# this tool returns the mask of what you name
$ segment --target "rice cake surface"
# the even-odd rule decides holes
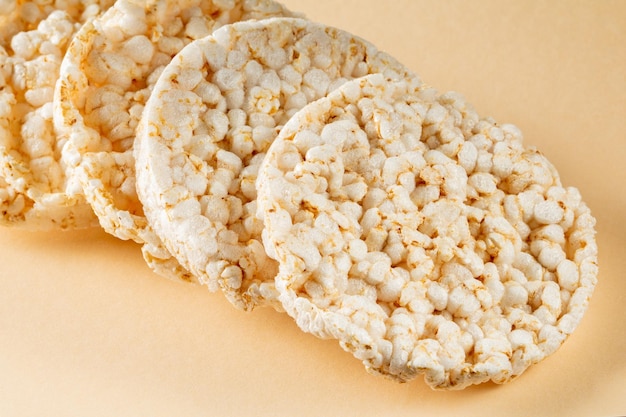
[[[524,146],[518,128],[479,118],[460,96],[450,93],[440,95],[407,81],[391,82],[378,75],[353,81],[301,110],[285,125],[267,153],[258,175],[258,207],[265,224],[264,241],[268,253],[281,264],[275,281],[281,304],[302,329],[319,337],[337,339],[343,348],[362,361],[368,370],[404,382],[423,372],[431,388],[456,389],[488,381],[504,383],[554,352],[574,330],[585,311],[596,282],[597,258],[593,217],[575,188],[564,188],[554,167],[535,149]]]
[[[60,161],[60,154],[52,121],[53,89],[58,78],[61,61],[72,38],[82,24],[110,6],[111,0],[98,1],[77,1],[39,2],[13,1],[3,5],[3,15],[0,21],[0,166],[0,203],[2,207],[0,219],[2,224],[36,230],[77,228],[97,225],[97,220],[91,209],[82,198],[66,195],[64,170]]]

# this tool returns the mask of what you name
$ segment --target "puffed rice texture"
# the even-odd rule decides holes
[[[439,94],[407,80],[391,82],[378,74],[346,84],[324,98],[305,107],[287,123],[269,149],[258,176],[258,207],[265,226],[263,240],[268,253],[280,263],[276,286],[281,304],[302,329],[321,338],[337,339],[341,346],[363,362],[368,371],[405,382],[424,372],[426,383],[435,389],[457,389],[491,380],[502,384],[554,352],[574,330],[585,311],[596,282],[597,250],[594,235],[595,221],[575,188],[563,187],[553,166],[535,149],[524,146],[518,128],[479,118],[471,107],[456,93]]]

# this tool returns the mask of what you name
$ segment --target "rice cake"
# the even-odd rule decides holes
[[[274,18],[255,22],[242,22],[220,28],[210,36],[192,43],[182,50],[165,69],[156,85],[145,109],[135,147],[139,196],[150,223],[173,255],[190,271],[214,290],[220,289],[235,306],[248,310],[259,304],[276,304],[273,282],[276,271],[276,263],[268,258],[261,242],[262,223],[256,218],[256,174],[265,152],[285,122],[298,110],[349,80],[370,73],[384,72],[393,78],[403,78],[411,74],[404,66],[366,41],[344,31],[296,18]]]
[[[456,94],[439,95],[407,80],[392,82],[377,74],[347,84],[301,110],[285,125],[269,149],[258,174],[258,207],[265,226],[263,238],[267,252],[281,264],[275,281],[281,304],[302,330],[321,338],[332,338],[363,362],[368,371],[405,382],[424,372],[427,384],[436,389],[457,389],[488,381],[504,383],[554,352],[575,329],[585,311],[597,279],[597,251],[593,218],[576,189],[562,186],[557,171],[536,149],[523,146],[520,130],[511,125],[498,125],[490,119],[482,119]]]
[[[0,87],[1,91],[0,122],[0,203],[2,207],[0,219],[1,224],[37,230],[78,228],[97,225],[97,220],[91,209],[82,198],[66,195],[64,170],[60,162],[60,155],[52,122],[52,106],[54,86],[59,74],[60,63],[71,39],[84,22],[110,6],[112,0],[99,1],[81,1],[37,2],[13,1],[3,7],[4,14],[0,23]]]

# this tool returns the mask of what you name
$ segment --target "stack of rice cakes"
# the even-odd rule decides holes
[[[43,230],[100,226],[110,234],[140,243],[146,263],[161,277],[199,283],[224,294],[235,307],[246,310],[267,305],[291,315],[302,330],[318,337],[335,339],[371,371],[404,383],[423,373],[427,384],[436,389],[457,389],[487,381],[505,383],[557,350],[582,319],[597,280],[595,221],[576,188],[563,186],[553,165],[535,149],[524,145],[518,128],[479,116],[462,96],[429,88],[412,71],[365,40],[341,30],[309,21],[272,0],[98,1],[8,2],[0,19],[0,83],[0,211],[3,225]]]

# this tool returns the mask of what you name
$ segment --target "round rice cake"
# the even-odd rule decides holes
[[[235,306],[248,310],[259,304],[276,304],[273,280],[277,270],[275,262],[267,257],[261,241],[262,224],[256,217],[256,174],[265,152],[283,125],[298,109],[328,93],[348,80],[370,73],[384,72],[394,78],[404,78],[410,72],[389,55],[379,51],[371,44],[344,31],[304,20],[291,18],[276,18],[253,22],[244,22],[220,28],[209,37],[193,42],[179,53],[163,72],[144,111],[140,133],[135,144],[138,191],[149,221],[168,248],[182,264],[214,290],[220,289]]]
[[[37,2],[13,1],[8,6],[0,27],[0,177],[4,178],[0,186],[0,222],[5,225],[39,230],[44,229],[88,227],[97,225],[97,220],[88,204],[80,197],[65,194],[65,178],[52,121],[52,106],[54,86],[59,74],[61,60],[73,36],[85,21],[110,6],[111,1],[89,1]]]
[[[281,5],[271,0],[180,0],[118,0],[106,13],[84,25],[71,44],[63,61],[60,80],[57,84],[54,120],[62,147],[62,157],[69,180],[67,190],[72,195],[84,195],[97,215],[104,230],[118,238],[144,244],[144,257],[152,269],[171,278],[189,280],[194,279],[167,251],[146,221],[141,204],[136,195],[134,165],[132,150],[137,124],[153,86],[164,67],[187,43],[210,34],[216,28],[234,21],[292,14]]]
[[[281,304],[302,329],[321,338],[335,338],[372,372],[405,382],[424,372],[427,384],[436,389],[457,389],[491,380],[497,383],[506,382],[555,351],[574,330],[585,311],[596,282],[597,258],[593,217],[575,188],[564,188],[555,169],[536,149],[524,147],[519,129],[477,117],[460,96],[450,93],[439,95],[409,81],[390,81],[376,75],[353,81],[301,110],[285,125],[269,149],[258,174],[258,209],[265,226],[263,239],[268,253],[280,263],[276,286]]]

